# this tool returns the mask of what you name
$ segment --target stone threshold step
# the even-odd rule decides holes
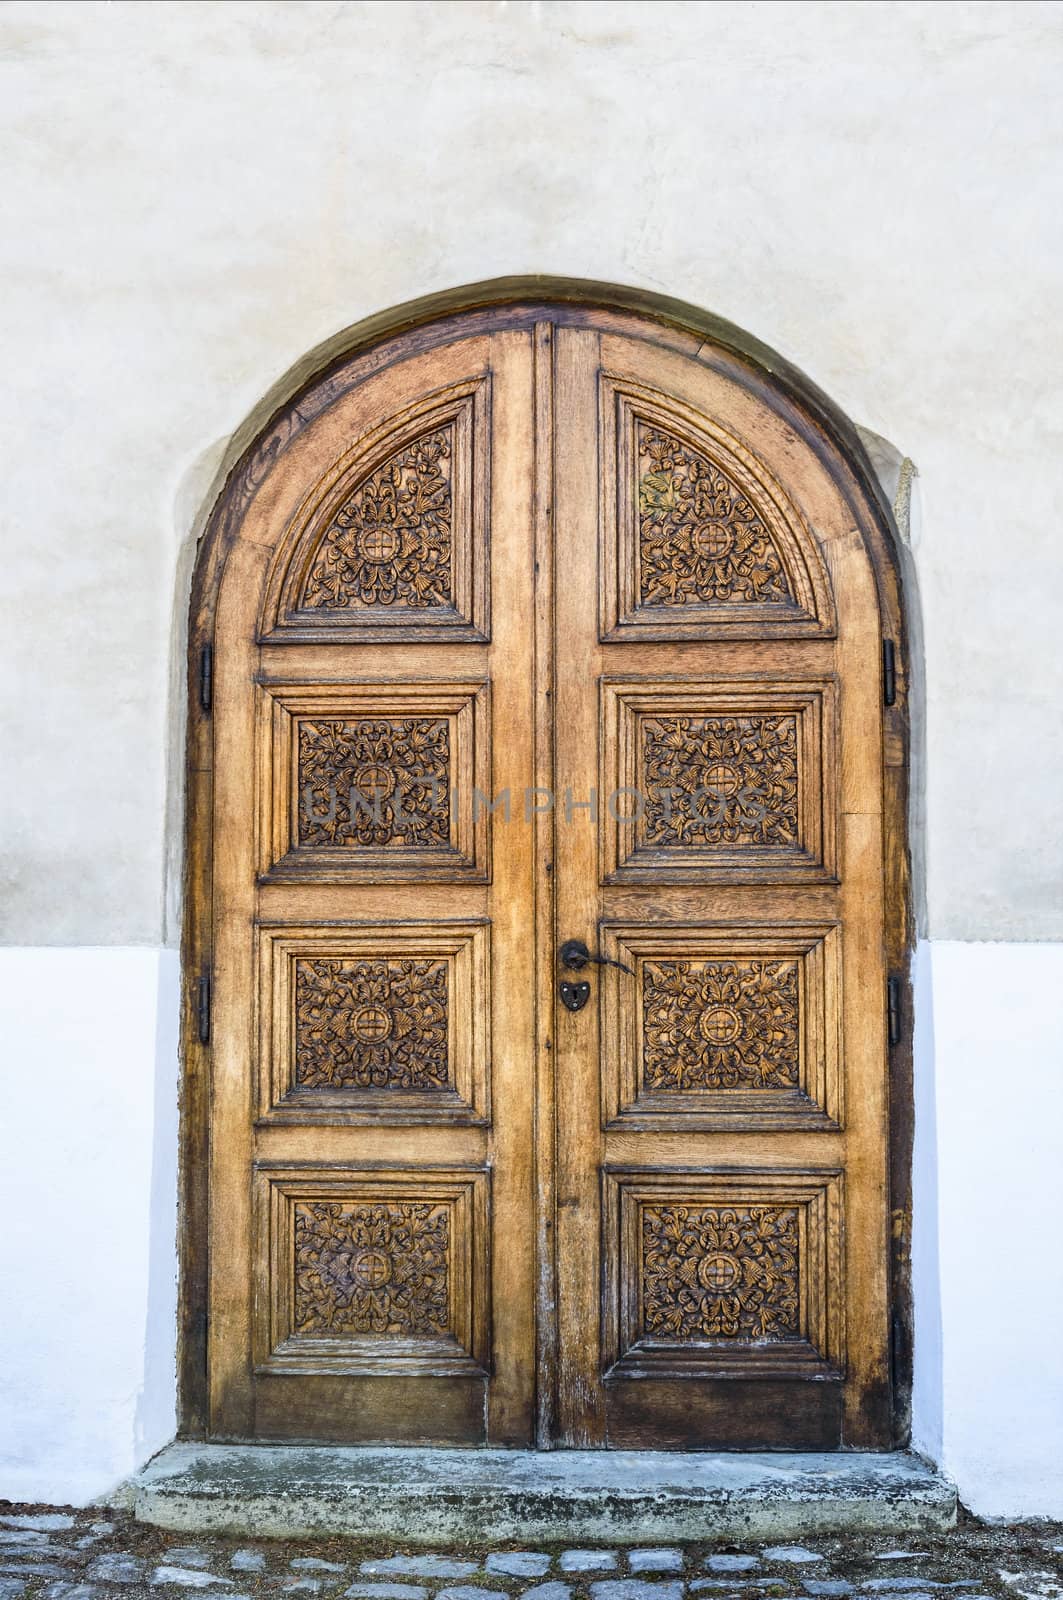
[[[918,1457],[908,1453],[703,1453],[608,1451],[529,1451],[218,1444],[177,1441],[158,1454],[129,1482],[129,1502],[137,1520],[169,1529],[266,1537],[333,1535],[384,1537],[406,1545],[445,1544],[456,1541],[594,1540],[627,1545],[657,1540],[774,1539],[859,1530],[899,1533],[948,1529],[957,1519],[955,1487]]]

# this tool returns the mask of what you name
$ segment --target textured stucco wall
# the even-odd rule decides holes
[[[284,369],[316,343],[367,313],[436,288],[512,271],[551,271],[656,287],[729,316],[801,364],[854,419],[890,439],[919,466],[927,534],[916,559],[927,620],[929,933],[936,938],[1034,938],[1063,933],[1055,800],[1062,787],[1063,585],[1054,582],[1060,513],[1058,263],[1063,253],[1061,19],[1058,4],[445,4],[12,4],[0,11],[0,108],[5,226],[0,233],[5,590],[2,760],[20,779],[4,787],[3,936],[9,943],[156,943],[163,940],[164,798],[173,734],[168,671],[175,570],[190,520],[187,488],[208,481],[218,448]]]
[[[303,353],[365,315],[413,296],[494,275],[546,271],[658,288],[731,318],[802,366],[855,421],[883,438],[883,471],[910,456],[920,473],[910,559],[921,608],[926,690],[917,812],[929,944],[921,952],[917,1276],[919,1437],[945,1459],[980,1510],[1063,1509],[1063,1471],[1026,1446],[1032,1418],[1061,1436],[1059,1344],[1028,1328],[1039,1362],[1015,1356],[1023,1335],[989,1310],[999,1302],[1010,1221],[1052,1214],[1060,1045],[1042,942],[1063,937],[1058,810],[1063,784],[1059,262],[1063,257],[1063,8],[1050,4],[651,3],[617,4],[59,3],[0,8],[0,427],[3,560],[0,696],[0,942],[13,947],[0,961],[13,1211],[46,1218],[50,1250],[17,1248],[13,1266],[27,1313],[9,1324],[0,1373],[11,1396],[0,1492],[66,1498],[102,1491],[165,1435],[172,1414],[173,1044],[181,746],[180,632],[196,525],[234,432]],[[1042,1141],[1020,1162],[999,1159],[997,1071],[1006,1077],[1010,1137],[1036,1123]],[[100,1241],[105,1281],[61,1245],[66,1215]],[[997,1243],[984,1279],[972,1254],[972,1213]],[[48,1321],[60,1282],[69,1334]],[[90,1351],[82,1383],[69,1351]]]

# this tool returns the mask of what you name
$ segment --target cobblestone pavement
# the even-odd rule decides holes
[[[639,1549],[511,1548],[501,1529],[497,1547],[469,1546],[428,1551],[331,1537],[300,1541],[183,1536],[137,1525],[125,1513],[96,1509],[74,1512],[0,1504],[0,1600],[157,1600],[177,1600],[183,1591],[198,1591],[207,1600],[453,1600],[726,1600],[1002,1600],[1063,1600],[1063,1526],[1046,1524],[984,1525],[968,1520],[951,1533],[907,1537],[856,1535],[815,1538],[802,1545],[705,1544]]]

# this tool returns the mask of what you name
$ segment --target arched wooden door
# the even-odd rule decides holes
[[[372,338],[292,401],[227,486],[202,558],[194,658],[192,932],[209,1144],[205,1207],[205,1424],[213,1437],[569,1446],[826,1448],[890,1443],[890,1226],[887,1011],[887,849],[889,733],[882,651],[896,597],[871,501],[811,406],[719,339],[590,295],[541,303],[516,293]]]

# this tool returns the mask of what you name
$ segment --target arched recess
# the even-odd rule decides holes
[[[744,332],[689,305],[643,291],[553,278],[519,278],[474,285],[411,303],[365,321],[310,356],[276,391],[276,409],[230,470],[200,544],[193,581],[190,617],[184,935],[180,1382],[182,1431],[192,1436],[208,1430],[207,1392],[211,978],[215,933],[211,875],[213,807],[212,652],[218,601],[227,562],[244,518],[275,466],[311,424],[367,380],[402,360],[472,337],[508,330],[531,334],[540,366],[548,359],[539,329],[591,330],[606,338],[639,339],[720,373],[778,419],[781,434],[818,459],[850,511],[853,530],[873,574],[882,635],[882,810],[885,871],[884,920],[889,1105],[890,1361],[888,1404],[894,1444],[907,1442],[911,1380],[910,1169],[912,1132],[910,958],[912,935],[907,827],[908,741],[908,651],[892,515],[855,430],[826,396],[788,362]],[[599,414],[618,527],[643,514],[642,570],[634,571],[631,541],[602,542],[598,580],[600,638],[716,640],[832,638],[837,628],[830,576],[816,533],[796,503],[742,440],[663,390],[605,373],[600,380]],[[344,637],[327,545],[348,507],[401,451],[432,435],[450,440],[453,459],[471,460],[483,392],[476,384],[450,385],[351,442],[289,520],[263,590],[257,632],[262,642],[321,643]],[[726,583],[745,582],[744,594],[698,592],[667,635],[661,609],[675,594],[676,495],[706,477],[743,529],[748,559],[727,568]],[[425,624],[416,601],[404,615],[408,638],[422,626],[449,628],[451,640],[475,642],[489,636],[490,574],[472,536],[455,552],[445,605]],[[448,482],[456,522],[474,526],[483,471],[463,482],[456,466]],[[703,518],[685,554],[706,560],[708,590],[719,571],[710,523]],[[387,644],[394,624],[378,610],[365,616],[361,638]],[[536,485],[540,509],[554,487],[544,478]],[[640,483],[640,506],[627,502],[632,482]]]

